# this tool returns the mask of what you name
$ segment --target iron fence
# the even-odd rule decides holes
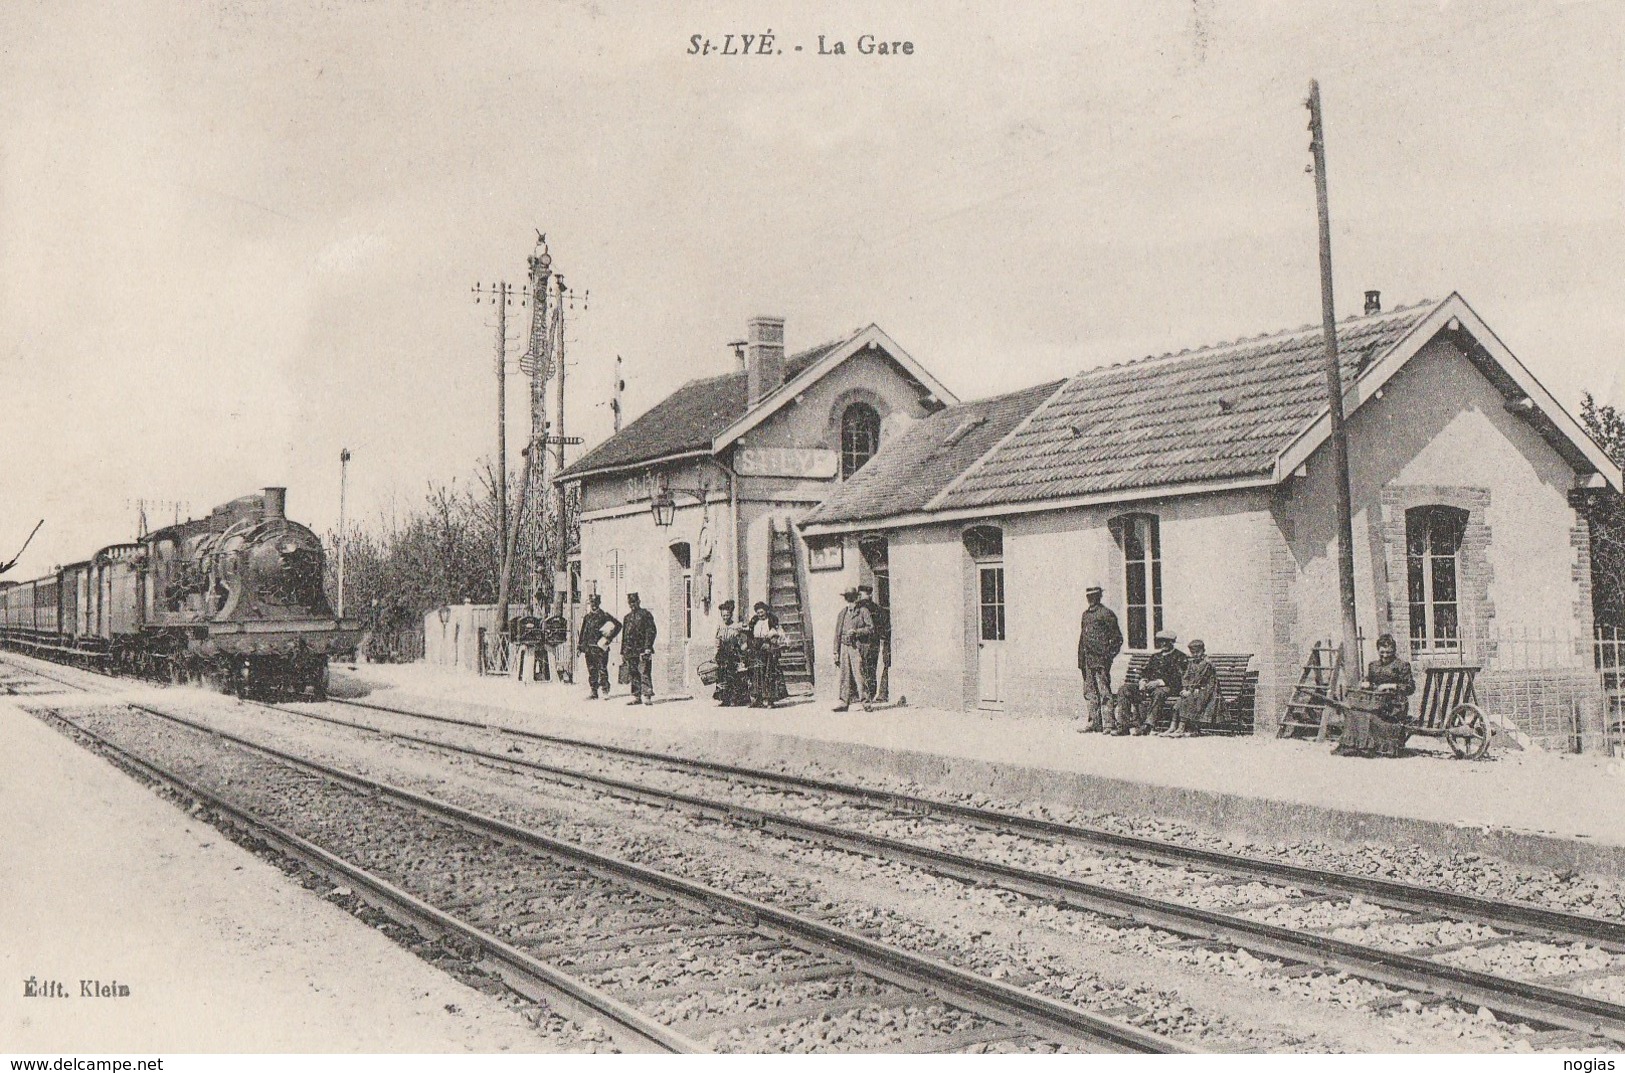
[[[1607,750],[1614,756],[1625,755],[1625,629],[1614,626],[1598,626],[1595,631],[1594,646],[1594,663],[1603,696],[1603,728]]]

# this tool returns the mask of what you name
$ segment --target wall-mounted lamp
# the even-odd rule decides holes
[[[665,487],[654,490],[650,500],[650,509],[656,525],[660,527],[670,527],[674,523],[676,506],[675,495],[680,494],[686,495],[703,504],[708,501],[709,487],[702,486],[697,488],[675,487]]]

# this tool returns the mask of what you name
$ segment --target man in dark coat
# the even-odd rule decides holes
[[[582,620],[577,648],[583,653],[586,663],[591,693],[588,699],[598,699],[601,690],[604,697],[608,697],[610,690],[608,669],[609,645],[622,628],[621,623],[601,608],[601,598],[597,593],[588,597],[589,609]]]
[[[875,639],[866,651],[865,665],[871,690],[870,701],[884,701],[888,699],[887,671],[890,665],[890,611],[874,601],[874,586],[862,583],[858,586],[859,604],[869,611],[875,629]]]
[[[1171,631],[1158,631],[1155,637],[1157,649],[1148,659],[1136,681],[1125,681],[1117,700],[1115,733],[1140,735],[1152,731],[1168,700],[1176,700],[1182,694],[1184,674],[1188,663],[1187,657],[1175,647],[1177,638]]]
[[[835,661],[838,669],[840,704],[832,710],[839,712],[847,711],[854,700],[861,702],[866,711],[872,710],[873,687],[867,676],[866,650],[874,644],[874,626],[872,616],[858,600],[857,588],[848,588],[843,594],[847,603],[838,616],[835,634]]]
[[[652,658],[657,631],[652,613],[641,607],[638,593],[629,593],[627,597],[629,608],[622,625],[621,650],[623,659],[630,667],[632,699],[629,703],[634,705],[652,703],[653,694],[652,677]]]
[[[1085,721],[1076,728],[1081,732],[1103,731],[1103,716],[1111,710],[1114,698],[1111,686],[1111,665],[1123,646],[1123,637],[1115,614],[1101,603],[1103,588],[1092,584],[1085,591],[1088,606],[1082,614],[1078,650],[1078,665],[1084,681]]]

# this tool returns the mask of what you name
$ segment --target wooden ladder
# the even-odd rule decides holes
[[[1341,676],[1342,656],[1341,649],[1328,640],[1316,642],[1301,670],[1300,677],[1287,703],[1278,727],[1278,737],[1298,737],[1304,731],[1314,730],[1317,742],[1326,740],[1331,707],[1327,699],[1334,696]]]
[[[770,542],[769,587],[768,605],[778,620],[786,641],[780,655],[780,666],[788,690],[793,694],[811,692],[813,683],[809,655],[808,633],[793,530],[788,526],[780,529],[770,517],[768,522]]]

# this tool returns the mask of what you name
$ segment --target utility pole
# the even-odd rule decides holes
[[[340,453],[341,471],[341,481],[339,515],[337,602],[337,615],[340,620],[344,619],[345,603],[345,571],[347,538],[346,521],[347,467],[352,453],[346,448],[342,448]]]
[[[623,374],[623,358],[617,354],[615,366],[615,375],[611,405],[613,418],[613,429],[615,433],[621,432],[623,408],[622,396],[625,386],[625,382]]]
[[[1319,227],[1319,253],[1326,383],[1329,399],[1333,472],[1336,491],[1338,558],[1342,621],[1342,649],[1345,674],[1358,672],[1351,661],[1357,660],[1357,621],[1352,531],[1352,504],[1347,436],[1344,421],[1343,396],[1336,333],[1329,214],[1321,101],[1318,81],[1311,80],[1306,106],[1310,113],[1312,168],[1315,176]]]
[[[528,348],[520,366],[530,377],[531,403],[531,443],[530,496],[532,503],[533,535],[529,558],[527,603],[534,601],[542,574],[547,568],[548,453],[546,449],[549,426],[546,391],[547,381],[554,372],[555,357],[553,350],[554,321],[560,314],[556,300],[551,302],[553,285],[552,260],[543,234],[539,232],[536,249],[528,259],[532,307],[532,324]],[[551,578],[547,578],[547,587],[551,589]]]
[[[486,287],[476,283],[471,289],[477,304],[487,297],[496,306],[497,314],[495,345],[495,371],[497,383],[497,435],[498,445],[495,490],[497,502],[497,526],[499,534],[499,555],[504,554],[507,544],[509,500],[507,487],[506,436],[506,347],[507,338],[506,310],[512,301],[513,288],[507,281],[498,281]]]
[[[565,355],[564,296],[567,290],[563,275],[557,273],[558,297],[553,350],[556,362],[556,420],[553,435],[548,437],[548,442],[556,447],[554,475],[562,473],[565,462],[565,447],[570,442],[565,433],[564,417]],[[556,585],[559,577],[567,572],[568,528],[565,490],[561,484],[550,488],[550,497],[555,505],[555,546],[547,564]]]
[[[548,370],[548,292],[550,285],[552,259],[546,248],[545,235],[538,232],[537,249],[528,260],[530,271],[531,330],[526,351],[519,361],[520,368],[530,379],[531,432],[524,450],[520,492],[511,530],[505,540],[499,578],[498,609],[499,629],[506,634],[515,562],[521,553],[520,529],[524,527],[524,511],[528,500],[535,516],[543,514],[542,500],[537,493],[538,479],[545,466],[546,408],[545,384]],[[539,522],[531,526],[530,581],[534,590],[534,561],[541,548],[542,527]]]

